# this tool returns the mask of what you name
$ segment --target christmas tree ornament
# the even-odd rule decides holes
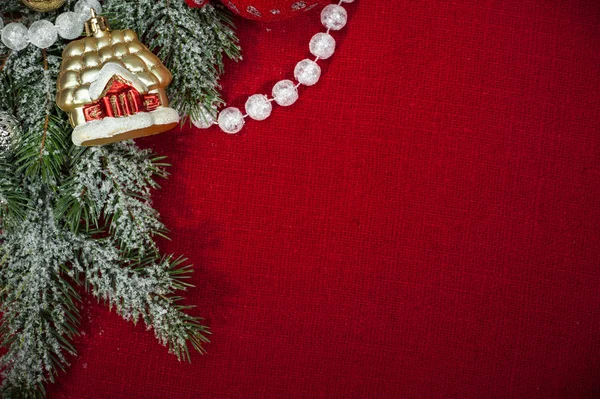
[[[190,6],[192,8],[201,8],[207,5],[209,1],[210,0],[185,0],[186,4]]]
[[[12,152],[14,150],[17,138],[18,122],[8,113],[0,110],[0,160],[1,160],[9,156]]]
[[[261,21],[272,21],[285,19],[300,14],[305,11],[309,11],[320,4],[324,4],[328,1],[320,0],[305,0],[301,1],[295,0],[221,0],[227,7],[235,13],[245,18]]]
[[[69,114],[69,119],[73,127],[72,140],[75,145],[82,146],[102,145],[114,142],[156,134],[172,129],[179,121],[179,114],[169,106],[166,90],[172,79],[171,73],[151,51],[139,41],[136,33],[129,29],[111,31],[104,17],[96,15],[92,8],[90,18],[85,25],[87,37],[70,43],[63,52],[63,59],[57,83],[57,104],[61,109]]]
[[[41,12],[46,12],[53,11],[61,7],[67,0],[22,0],[23,3],[28,7],[36,11]]]

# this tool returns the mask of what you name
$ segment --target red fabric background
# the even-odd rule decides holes
[[[161,242],[164,251],[188,255],[196,270],[187,298],[214,331],[207,355],[193,354],[193,364],[177,363],[142,325],[134,326],[87,298],[83,312],[85,334],[78,342],[80,356],[50,390],[50,398],[594,398],[600,396],[600,17],[600,5],[596,0],[408,1],[358,1],[349,5],[350,24],[338,35],[338,53],[324,65],[323,80],[315,87],[302,90],[300,102],[289,108],[277,108],[266,122],[249,122],[242,135],[229,136],[216,129],[174,132],[139,141],[170,157],[173,175],[154,198],[171,232],[172,242]],[[242,106],[247,95],[267,91],[277,79],[288,78],[296,62],[308,55],[307,42],[319,28],[318,10],[296,19],[268,26],[237,20],[245,61],[229,65],[223,82],[225,99],[233,105]]]

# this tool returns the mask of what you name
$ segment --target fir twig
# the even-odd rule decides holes
[[[106,228],[122,249],[130,252],[136,250],[143,256],[149,247],[157,254],[157,249],[153,239],[154,235],[164,236],[167,232],[165,226],[160,222],[158,213],[152,208],[151,197],[151,189],[160,187],[153,176],[166,177],[166,172],[160,162],[163,158],[154,156],[150,151],[140,149],[131,141],[106,146],[91,148],[85,150],[73,149],[72,154],[71,174],[61,187],[56,209],[56,217],[65,220],[73,232],[78,231],[82,222],[86,232],[89,228],[102,229]]]
[[[110,240],[87,242],[82,254],[82,263],[85,269],[86,288],[95,296],[103,300],[121,316],[136,323],[141,317],[149,328],[153,329],[159,341],[181,360],[190,360],[187,343],[191,343],[196,350],[204,353],[203,344],[208,342],[208,329],[201,323],[201,319],[187,315],[184,311],[190,308],[178,304],[180,297],[174,296],[175,291],[188,289],[191,285],[184,280],[191,271],[191,266],[182,266],[186,259],[169,256],[158,259],[152,256],[136,260],[139,257],[135,254],[124,255],[131,259],[131,264],[124,267],[117,266],[122,256],[112,245]]]
[[[54,380],[58,370],[64,370],[68,363],[66,355],[76,353],[71,341],[78,332],[79,318],[77,304],[80,298],[63,273],[65,265],[76,262],[70,249],[73,241],[71,236],[62,232],[51,217],[52,211],[49,201],[51,194],[40,187],[37,193],[41,200],[40,208],[29,212],[25,221],[14,228],[13,233],[3,236],[2,259],[0,270],[0,285],[2,289],[0,310],[2,314],[0,333],[3,347],[7,347],[7,353],[3,355],[0,363],[4,369],[3,394],[8,397],[32,397],[41,396],[43,383]]]
[[[29,200],[20,186],[11,164],[4,160],[0,160],[0,232],[3,225],[9,227],[24,220],[29,207]]]
[[[22,174],[33,180],[40,179],[45,183],[55,186],[61,178],[67,158],[67,148],[70,138],[70,130],[67,122],[55,115],[46,115],[43,123],[39,129],[35,129],[24,136],[17,151],[16,158],[17,172]]]

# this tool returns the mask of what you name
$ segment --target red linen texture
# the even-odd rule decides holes
[[[275,398],[390,398],[599,398],[600,390],[600,4],[595,0],[416,1],[402,0],[360,0],[348,5],[349,25],[335,35],[339,48],[330,60],[322,61],[323,77],[315,87],[300,89],[300,101],[288,108],[277,107],[266,122],[249,121],[240,135],[226,135],[217,128],[202,131],[188,127],[137,142],[169,157],[172,175],[154,195],[155,203],[171,233],[172,241],[159,241],[164,252],[186,255],[196,267],[185,302],[198,307],[191,312],[205,318],[213,333],[205,356],[193,352],[191,364],[176,361],[143,325],[132,325],[89,297],[84,298],[82,335],[71,369],[49,388],[49,398]],[[230,105],[242,108],[248,95],[269,92],[275,81],[291,78],[295,63],[309,56],[308,41],[321,29],[318,9],[292,19],[267,25],[236,18],[245,60],[227,63],[222,95]]]

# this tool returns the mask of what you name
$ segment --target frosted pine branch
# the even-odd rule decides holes
[[[3,314],[0,331],[3,346],[7,348],[7,353],[2,356],[0,363],[3,368],[3,392],[8,396],[30,392],[33,396],[46,381],[53,381],[58,369],[64,369],[68,364],[66,354],[76,354],[70,340],[77,334],[79,318],[76,303],[79,297],[66,278],[62,274],[67,265],[76,263],[72,249],[74,240],[70,233],[63,231],[54,223],[51,206],[51,194],[38,186],[31,194],[39,198],[38,209],[29,213],[27,219],[7,234],[2,235],[2,254],[0,258],[0,285],[2,289],[2,301],[0,309]]]
[[[153,329],[158,340],[180,359],[190,359],[187,346],[190,342],[197,350],[203,352],[202,344],[209,341],[206,337],[209,330],[199,322],[201,321],[183,312],[187,308],[176,304],[180,298],[174,296],[175,291],[186,289],[185,276],[192,270],[188,267],[182,266],[184,259],[174,259],[168,256],[161,259],[150,258],[125,266],[119,264],[122,257],[116,248],[112,246],[109,240],[88,240],[82,250],[82,263],[85,269],[85,280],[92,294],[106,303],[125,319],[137,323],[141,317],[149,329]]]
[[[180,359],[189,359],[188,344],[202,353],[208,332],[199,319],[188,314],[175,291],[187,289],[186,277],[191,270],[181,259],[160,256],[154,241],[155,235],[164,235],[166,230],[151,202],[151,190],[159,187],[154,178],[167,176],[160,158],[130,142],[89,149],[75,148],[70,141],[71,128],[66,114],[54,107],[55,83],[65,42],[60,40],[45,52],[31,45],[19,52],[10,51],[0,43],[0,111],[8,112],[18,120],[21,132],[15,148],[0,163],[0,301],[2,346],[7,350],[0,360],[3,379],[2,392],[5,397],[36,398],[45,396],[45,384],[68,366],[68,357],[76,353],[70,342],[77,333],[78,320],[76,284],[83,284],[94,295],[105,300],[127,320],[141,321]],[[116,28],[134,28],[146,44],[164,59],[175,77],[169,93],[175,107],[185,115],[196,116],[202,107],[209,107],[221,101],[217,91],[224,55],[239,58],[239,49],[227,15],[211,6],[198,10],[191,9],[181,0],[105,0],[104,4]],[[20,0],[0,1],[0,12],[6,25],[14,17],[27,26],[41,18],[52,20],[60,13],[71,9],[75,0],[68,0],[64,7],[53,13],[36,13],[23,6]]]
[[[58,217],[66,217],[73,230],[77,229],[82,215],[88,227],[101,228],[107,225],[110,233],[123,250],[130,251],[137,250],[143,256],[147,248],[155,248],[153,237],[157,235],[164,235],[166,230],[151,202],[151,188],[159,188],[153,176],[167,177],[161,165],[157,163],[151,151],[140,149],[131,141],[100,147],[95,147],[83,150],[75,148],[70,176],[61,187],[61,197],[57,205]]]

